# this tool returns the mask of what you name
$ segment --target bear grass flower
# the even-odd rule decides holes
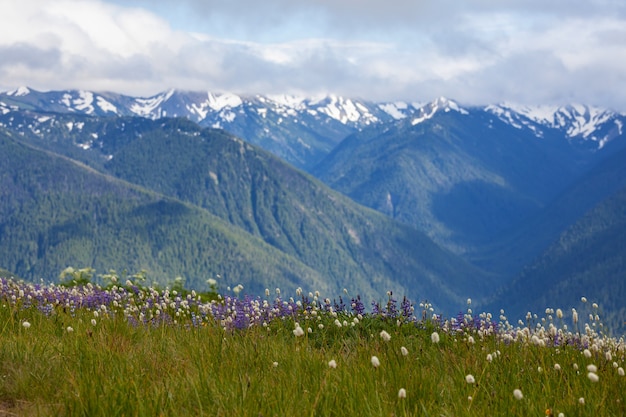
[[[513,394],[514,398],[518,400],[522,400],[523,398],[523,394],[521,390],[519,389],[515,389],[513,392]]]
[[[335,360],[333,359],[334,360],[330,360],[328,363],[329,368],[335,369],[337,366],[337,364]]]
[[[469,374],[465,376],[465,379],[468,384],[474,384],[476,382],[474,376],[470,374]]]
[[[407,398],[406,397],[406,392],[405,388],[400,388],[398,392],[398,398],[401,399]]]
[[[390,341],[391,340],[391,336],[390,335],[387,331],[383,330],[380,333],[380,337],[386,342]]]
[[[431,341],[436,344],[440,342],[440,337],[438,333],[437,332],[433,332],[431,335]]]
[[[409,352],[408,351],[406,347],[402,346],[400,349],[403,356],[407,356]]]
[[[26,329],[30,328],[31,326],[30,322],[26,321],[25,320],[22,324],[22,326]]]
[[[588,379],[592,382],[598,382],[599,380],[599,378],[597,374],[593,372],[589,372],[587,375]]]
[[[298,324],[294,330],[293,329],[293,333],[296,337],[300,337],[304,335],[305,334],[303,329],[302,329]]]
[[[380,366],[380,362],[377,356],[372,356],[371,359],[371,363],[374,368],[378,368]]]

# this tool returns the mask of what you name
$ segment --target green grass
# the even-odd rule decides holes
[[[256,325],[244,330],[227,330],[209,318],[196,328],[183,318],[176,324],[130,325],[125,315],[113,309],[97,314],[84,308],[72,309],[59,304],[48,317],[34,307],[22,308],[21,301],[4,298],[0,306],[0,415],[41,416],[370,416],[504,416],[542,416],[551,409],[555,416],[626,415],[626,378],[617,372],[625,367],[624,341],[593,335],[589,339],[598,349],[587,358],[578,346],[542,347],[520,337],[509,343],[500,335],[445,331],[428,320],[398,325],[396,321],[366,315],[353,326],[354,315],[325,313],[298,317],[305,334],[297,338],[292,331],[296,325],[291,318],[271,320],[267,327]],[[592,382],[587,376],[587,365],[596,364],[599,382]],[[517,401],[512,394],[520,388],[524,397]],[[437,330],[440,342],[434,344],[430,335]],[[378,356],[381,366],[374,368],[371,357]],[[380,335],[382,329],[392,337],[386,342]],[[467,374],[474,376],[475,384],[466,383]],[[398,398],[400,388],[406,389],[406,398]],[[330,360],[336,360],[336,368],[329,367]],[[335,319],[348,324],[337,327]],[[401,352],[402,346],[409,352],[405,357]]]

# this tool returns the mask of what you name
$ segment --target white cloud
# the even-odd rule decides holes
[[[108,2],[104,0],[4,0],[0,5],[0,85],[9,89],[23,84],[39,89],[82,88],[146,95],[172,87],[197,90],[202,89],[241,92],[314,94],[328,92],[374,99],[427,100],[442,94],[469,104],[502,101],[563,103],[572,100],[626,109],[626,78],[626,6],[616,0],[592,1],[562,0],[546,1],[444,0],[440,2],[405,0],[310,0],[302,3],[289,0],[254,1],[178,0]]]

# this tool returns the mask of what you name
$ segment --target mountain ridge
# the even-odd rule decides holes
[[[92,116],[139,116],[155,120],[164,117],[185,117],[205,127],[222,128],[277,155],[297,167],[309,171],[327,155],[346,136],[376,125],[388,125],[401,120],[411,119],[415,125],[439,112],[457,111],[461,113],[479,109],[494,115],[512,126],[529,129],[538,137],[549,135],[551,131],[562,131],[567,139],[577,139],[595,148],[601,148],[621,133],[626,119],[625,115],[595,106],[572,104],[560,106],[523,106],[506,103],[496,105],[464,106],[442,96],[430,102],[374,102],[329,94],[315,97],[284,95],[239,95],[231,93],[187,91],[172,89],[147,97],[136,97],[107,92],[100,93],[84,90],[68,90],[41,92],[23,86],[16,90],[0,93],[0,115],[6,115],[14,111],[25,110],[44,112],[80,114]]]

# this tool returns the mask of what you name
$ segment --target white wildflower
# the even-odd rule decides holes
[[[304,335],[304,330],[298,325],[293,331],[293,333],[296,337],[300,337],[300,336]]]
[[[521,390],[519,389],[515,389],[513,392],[513,397],[514,395],[515,399],[519,400],[523,399],[523,394]]]
[[[383,329],[380,333],[380,337],[386,342],[390,341],[391,337],[389,333],[384,330]]]
[[[371,364],[376,368],[380,366],[380,362],[377,356],[372,356],[371,359]]]

